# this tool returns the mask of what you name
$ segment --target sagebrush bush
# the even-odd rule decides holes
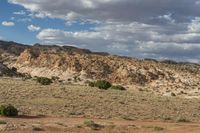
[[[49,84],[53,83],[51,79],[44,77],[36,77],[36,81],[41,84],[44,85],[51,85]]]
[[[176,94],[172,92],[171,91],[171,96],[176,96]]]
[[[52,76],[51,79],[54,81],[58,81],[60,78],[56,76]]]
[[[3,105],[1,106],[0,107],[0,115],[5,116],[11,117],[16,116],[18,116],[18,110],[12,105]]]
[[[13,67],[10,69],[15,72],[17,72],[17,68]]]
[[[95,87],[98,87],[100,89],[105,89],[106,90],[112,86],[113,85],[109,82],[105,80],[97,80],[95,83]]]
[[[88,84],[90,87],[95,87],[95,82],[89,81]]]
[[[32,78],[30,74],[24,74],[24,77],[22,77],[26,80],[27,79],[31,79]]]
[[[124,88],[124,87],[120,85],[115,85],[117,86],[112,86],[111,89],[118,90],[126,90],[126,88]]]
[[[88,120],[90,121],[85,121],[84,124],[85,126],[89,127],[94,130],[101,130],[99,129],[104,128],[104,126],[96,123],[94,121]]]
[[[184,118],[180,118],[176,121],[179,122],[190,122],[188,119]]]

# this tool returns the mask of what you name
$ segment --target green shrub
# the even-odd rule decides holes
[[[80,80],[82,79],[78,76],[74,76],[73,78],[74,82],[82,81]]]
[[[89,86],[91,87],[95,87],[95,82],[88,80],[87,79],[84,83]]]
[[[36,131],[43,131],[45,130],[39,127],[33,127],[33,130]]]
[[[17,72],[17,68],[13,67],[10,69],[15,72]]]
[[[72,79],[70,78],[66,79],[69,81],[72,81]]]
[[[18,116],[18,111],[14,106],[10,105],[2,105],[0,108],[0,115],[5,116],[9,116],[7,117],[11,116],[10,117],[14,116]]]
[[[36,77],[36,81],[42,85],[51,85],[49,84],[53,83],[51,79],[44,77]]]
[[[163,120],[167,121],[172,120],[170,117],[164,117]]]
[[[0,125],[4,125],[8,123],[6,121],[0,120]]]
[[[88,84],[90,87],[95,87],[95,82],[89,81]]]
[[[106,90],[112,86],[113,85],[109,82],[105,80],[97,80],[95,83],[95,87],[98,87],[100,89],[105,89]]]
[[[153,126],[149,125],[151,126],[142,126],[142,128],[151,129],[153,129],[155,131],[163,131],[165,129],[163,127]]]
[[[36,76],[32,77],[33,82],[34,81],[38,81],[36,80],[40,77],[37,76]]]
[[[176,94],[172,92],[171,91],[171,96],[174,96],[172,97],[176,96]]]
[[[56,76],[52,76],[51,79],[54,81],[58,81],[60,78]]]
[[[156,131],[163,131],[165,129],[162,127],[155,126],[154,129]]]
[[[120,85],[115,85],[117,86],[112,86],[111,89],[118,90],[126,90],[126,88],[124,88],[124,87]]]
[[[190,121],[184,118],[180,118],[176,121],[179,122],[190,122]]]
[[[24,74],[23,80],[24,78],[24,80],[31,79],[32,78],[30,74]]]
[[[105,126],[98,124],[93,121],[89,120],[90,121],[85,121],[84,124],[85,126],[89,127],[94,130],[99,130]]]

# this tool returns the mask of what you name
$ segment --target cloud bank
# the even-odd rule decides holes
[[[72,44],[97,51],[106,51],[111,53],[131,56],[143,58],[172,59],[184,61],[200,62],[200,1],[198,0],[153,0],[78,0],[57,0],[56,2],[53,0],[45,0],[41,1],[35,0],[9,0],[10,3],[21,5],[34,15],[35,17],[44,18],[44,17],[55,18],[64,20],[68,23],[76,21],[80,21],[86,23],[94,23],[98,25],[91,30],[85,31],[70,32],[59,29],[52,29],[51,27],[41,30],[37,37],[40,40],[45,43],[68,44]]]

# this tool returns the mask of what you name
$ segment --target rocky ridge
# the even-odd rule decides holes
[[[2,63],[0,63],[0,77],[19,77],[23,75],[19,73],[18,73],[16,69],[15,68],[11,68],[11,69],[7,67],[7,66]]]
[[[125,85],[136,86],[145,90],[145,88],[152,90],[156,92],[163,93],[172,92],[169,90],[173,90],[176,93],[184,94],[185,92],[197,95],[199,95],[200,85],[200,66],[196,64],[184,63],[172,63],[160,62],[153,60],[141,60],[132,58],[115,56],[104,53],[95,53],[85,49],[81,49],[69,46],[46,46],[37,44],[33,46],[25,46],[17,52],[7,51],[5,52],[17,58],[13,61],[7,60],[7,64],[11,67],[16,67],[18,70],[18,72],[31,74],[29,75],[34,76],[42,76],[49,77],[56,76],[63,80],[67,80],[66,81],[75,76],[84,81],[87,80],[105,79],[113,83]],[[21,45],[19,46],[16,47],[21,47]]]

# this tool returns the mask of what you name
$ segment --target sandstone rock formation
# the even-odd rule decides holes
[[[195,82],[195,84],[199,81],[200,67],[194,68],[190,68],[190,66],[166,64],[157,62],[140,60],[136,59],[127,58],[119,57],[111,55],[104,56],[96,54],[90,53],[80,53],[76,51],[64,50],[55,50],[54,48],[50,49],[39,49],[35,50],[35,48],[30,48],[23,51],[18,58],[15,64],[19,71],[25,73],[23,72],[29,73],[34,76],[46,76],[48,77],[53,76],[57,76],[65,80],[70,76],[74,74],[79,74],[84,73],[86,78],[91,79],[105,79],[110,81],[114,83],[133,84],[137,84],[142,85],[149,84],[153,83],[157,81],[166,81],[169,83],[184,82],[185,84],[191,80]]]
[[[134,85],[139,86],[160,92],[168,92],[169,90],[173,90],[177,93],[181,93],[186,90],[197,91],[200,89],[200,67],[198,64],[184,63],[177,63],[170,61],[165,61],[161,62],[150,59],[141,60],[132,58],[116,56],[105,53],[95,53],[85,49],[81,49],[69,46],[49,46],[41,45],[37,44],[33,46],[20,45],[19,47],[17,43],[17,52],[2,50],[6,53],[15,57],[17,59],[12,61],[8,60],[7,61],[10,67],[16,67],[20,73],[27,73],[33,76],[42,76],[49,77],[56,76],[63,80],[67,80],[74,77],[74,76],[79,77],[83,80],[92,79],[92,80],[101,79],[105,79],[113,83],[121,84],[126,85]],[[6,58],[2,56],[3,60]]]

